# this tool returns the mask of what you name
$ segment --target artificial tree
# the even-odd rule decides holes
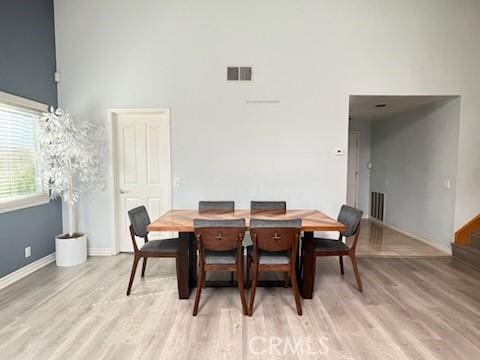
[[[67,237],[72,238],[82,235],[76,233],[76,217],[75,206],[81,195],[102,184],[101,157],[102,147],[94,133],[92,125],[88,121],[78,122],[67,112],[59,108],[50,107],[48,111],[41,118],[39,126],[39,137],[41,178],[44,188],[50,192],[50,197],[54,199],[61,197],[68,207],[69,224]]]

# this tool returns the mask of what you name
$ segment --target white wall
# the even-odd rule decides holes
[[[385,193],[386,210],[384,222],[406,232],[431,241],[448,249],[453,237],[454,227],[455,195],[457,168],[458,138],[460,99],[456,98],[446,103],[425,106],[410,112],[392,117],[386,120],[379,120],[373,123],[371,137],[371,151],[372,167],[370,179],[372,191]],[[445,184],[450,181],[450,188]]]
[[[371,127],[370,123],[357,121],[350,121],[349,132],[354,132],[358,133],[359,137],[358,157],[359,161],[358,173],[358,182],[357,207],[363,211],[363,216],[368,218],[370,206],[369,202],[370,196],[370,169],[367,167],[371,157],[371,146],[370,142],[371,132]]]
[[[63,77],[59,87],[59,103],[78,117],[105,123],[108,107],[171,107],[172,113],[172,174],[182,178],[182,186],[173,190],[174,207],[193,207],[201,198],[236,199],[239,207],[245,207],[252,198],[286,199],[291,207],[317,207],[334,216],[346,197],[346,157],[333,157],[335,146],[346,148],[348,129],[348,98],[350,94],[415,95],[463,94],[456,224],[461,224],[480,210],[480,170],[480,148],[479,58],[480,2],[469,0],[348,1],[344,0],[273,0],[236,2],[215,0],[101,0],[56,0],[55,7],[57,54],[57,66]],[[109,248],[113,240],[113,195],[111,178],[104,191],[93,195],[82,204],[80,226],[89,233],[92,247]],[[229,64],[250,64],[254,66],[254,83],[226,83],[226,68]],[[278,105],[246,105],[248,99],[273,99],[281,101]]]

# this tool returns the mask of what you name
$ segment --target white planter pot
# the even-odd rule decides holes
[[[68,234],[63,234],[55,236],[56,250],[56,265],[60,267],[69,267],[78,265],[86,262],[87,258],[87,235],[79,233],[76,237],[68,237]]]

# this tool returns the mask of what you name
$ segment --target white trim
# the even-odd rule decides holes
[[[347,155],[347,200],[348,198],[348,188],[349,170],[348,166],[350,154],[348,150],[350,146],[350,135],[355,135],[355,142],[356,140],[355,149],[356,153],[355,164],[355,186],[354,203],[354,207],[358,208],[359,188],[359,181],[360,173],[359,169],[360,165],[360,131],[356,130],[353,130],[348,132]]]
[[[55,261],[55,253],[52,253],[25,266],[11,273],[6,275],[0,279],[0,290],[23,278],[29,275],[43,267]]]
[[[118,114],[157,114],[166,115],[168,118],[170,145],[169,151],[170,159],[170,179],[169,198],[168,202],[171,209],[172,205],[173,189],[172,179],[173,179],[171,171],[172,157],[171,115],[170,108],[110,108],[107,112],[107,124],[110,123],[109,139],[109,143],[111,147],[111,162],[113,167],[112,171],[113,181],[113,202],[114,214],[112,246],[108,255],[97,255],[100,256],[107,256],[119,254],[119,243],[118,228],[119,210],[118,197],[119,189],[117,175],[118,166],[117,162],[117,132]],[[103,252],[104,248],[99,252]]]
[[[139,114],[137,113],[146,114],[164,114],[170,116],[170,109],[168,108],[110,108],[112,109],[108,109],[109,117],[110,120],[111,118],[110,114]]]
[[[88,248],[88,256],[112,256],[116,255],[116,253],[113,249],[109,248]]]
[[[25,98],[4,92],[0,91],[0,102],[29,109],[42,112],[48,111],[48,105],[35,101]]]
[[[119,189],[117,175],[117,151],[116,153],[117,145],[117,125],[118,113],[122,113],[120,109],[116,110],[112,109],[113,110],[108,110],[108,115],[107,124],[110,123],[109,139],[109,143],[111,147],[111,158],[113,182],[113,203],[114,215],[113,228],[112,235],[113,233],[112,244],[112,250],[114,254],[119,254],[118,226],[118,203],[117,194]]]
[[[49,203],[50,199],[48,193],[37,193],[29,195],[20,197],[16,197],[11,200],[0,202],[0,214],[36,206],[43,205]]]
[[[407,236],[424,243],[452,256],[452,252],[450,247],[446,245],[439,244],[430,240],[424,238],[410,233],[394,226],[385,224],[374,218],[369,218],[369,220],[378,225],[381,226],[385,227],[398,232],[406,236]]]

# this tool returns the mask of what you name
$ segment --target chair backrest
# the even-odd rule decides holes
[[[285,214],[286,212],[286,202],[284,201],[251,201],[250,206],[250,210],[252,214],[264,212],[279,214]]]
[[[254,248],[261,250],[272,251],[278,251],[291,250],[295,253],[298,246],[299,236],[300,238],[302,219],[280,220],[251,219],[250,224],[250,233],[254,244]]]
[[[201,251],[204,249],[218,251],[225,251],[239,248],[242,244],[246,229],[246,224],[245,219],[222,220],[194,219],[194,224],[195,234]]]
[[[363,213],[361,210],[351,207],[347,205],[343,205],[338,216],[338,221],[346,226],[346,230],[343,232],[341,232],[341,236],[348,237],[352,236],[356,233],[359,228],[360,223]]]
[[[144,206],[140,206],[135,208],[128,211],[128,214],[133,231],[134,235],[144,238],[148,235],[147,227],[151,222],[147,210]]]
[[[233,213],[234,211],[234,201],[199,201],[199,205],[198,207],[199,213]]]

